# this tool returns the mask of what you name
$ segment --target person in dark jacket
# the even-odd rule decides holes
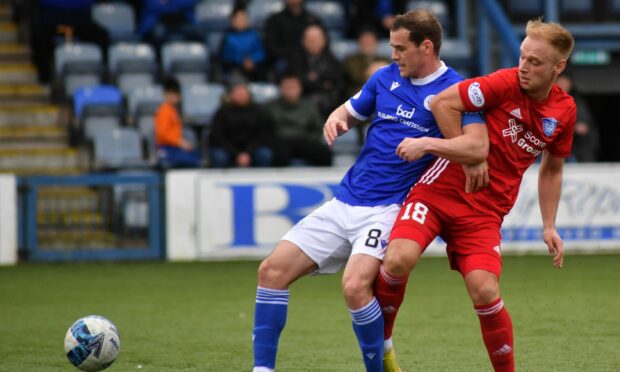
[[[299,76],[302,82],[305,96],[309,98],[318,105],[323,118],[327,118],[328,114],[336,108],[341,99],[344,87],[344,71],[342,65],[331,52],[328,46],[328,40],[325,30],[320,25],[312,25],[307,27],[304,33],[302,42],[303,48],[292,56],[289,63],[293,72]]]
[[[272,166],[273,152],[271,145],[273,138],[273,130],[267,114],[261,107],[253,102],[246,81],[237,78],[231,82],[226,103],[217,111],[213,119],[209,139],[209,150],[210,166],[214,168],[237,167],[263,167]]]
[[[289,62],[291,55],[301,50],[301,42],[304,31],[309,25],[320,25],[321,21],[317,16],[307,11],[302,0],[286,0],[284,10],[272,15],[267,19],[264,30],[265,44],[268,58],[276,73],[280,74],[285,72],[288,68],[287,63]]]

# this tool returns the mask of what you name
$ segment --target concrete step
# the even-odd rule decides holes
[[[18,125],[12,126],[0,126],[0,148],[32,145],[34,148],[41,144],[49,145],[51,144],[55,144],[59,147],[67,145],[67,133],[65,129],[57,126]]]
[[[50,88],[44,85],[29,83],[24,83],[20,84],[0,84],[0,102],[7,102],[16,103],[16,101],[29,102],[49,102],[50,98]]]
[[[0,22],[0,42],[7,43],[14,43],[18,41],[18,30],[16,25],[12,22],[8,22]]]
[[[28,45],[17,43],[0,43],[0,62],[31,62],[31,51]]]
[[[37,83],[37,71],[35,67],[31,63],[27,62],[6,62],[0,64],[0,81],[3,83],[14,83],[18,84],[23,83],[28,83],[33,84]]]
[[[25,125],[50,126],[57,126],[59,121],[59,116],[60,110],[58,106],[46,104],[35,104],[31,103],[25,104],[18,104],[14,103],[8,104],[4,103],[0,103],[0,127],[6,126]]]
[[[87,164],[77,150],[69,148],[4,148],[0,150],[0,171],[8,169],[29,169],[74,168],[86,168]]]
[[[94,249],[99,248],[109,248],[117,245],[117,237],[111,232],[101,229],[94,229],[74,228],[72,229],[54,230],[38,229],[37,235],[40,246],[47,249],[65,250],[69,248],[89,247]]]

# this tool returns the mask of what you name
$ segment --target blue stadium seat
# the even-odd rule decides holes
[[[93,20],[107,31],[111,39],[115,41],[120,41],[139,40],[136,31],[136,21],[135,12],[131,5],[121,2],[107,2],[105,3],[98,3],[93,5],[91,12]]]
[[[525,19],[529,19],[543,15],[544,11],[544,2],[540,0],[507,0],[506,3],[507,11],[508,15],[520,17]]]
[[[581,22],[588,22],[594,20],[594,4],[593,0],[560,0],[560,19],[565,21],[566,20]]]
[[[93,139],[101,129],[110,129],[119,128],[123,122],[122,97],[120,92],[116,87],[108,85],[99,85],[101,86],[85,87],[76,90],[73,97],[74,109],[74,114],[79,123],[79,128],[81,128],[83,137],[88,140]]]
[[[117,128],[115,129],[98,131],[96,136],[93,139],[93,168],[97,170],[110,169],[118,169],[143,168],[148,167],[148,163],[143,159],[142,153],[142,148],[140,136],[136,130],[132,128]]]
[[[225,31],[229,24],[229,18],[233,11],[235,0],[203,0],[195,6],[195,18],[198,25],[204,30],[208,32],[213,31]]]
[[[305,4],[307,10],[319,17],[328,31],[339,31],[343,33],[347,29],[347,24],[345,16],[345,10],[343,5],[340,1],[326,0],[321,1],[312,1]]]
[[[195,83],[206,82],[208,79],[209,54],[206,48],[202,43],[194,42],[175,41],[164,44],[161,52],[161,56],[163,72],[167,75],[173,75],[178,79],[181,85]]]
[[[358,52],[359,52],[358,40],[345,39],[340,40],[334,40],[330,42],[330,50],[338,60],[343,61],[349,56]]]
[[[109,73],[114,83],[118,86],[125,96],[128,96],[133,89],[142,86],[152,85],[155,81],[157,73],[157,63],[155,51],[149,44],[118,43],[110,47],[108,54],[109,64],[108,62]]]
[[[220,106],[223,97],[225,93],[225,89],[222,84],[214,83],[206,83],[202,84],[182,85],[182,115],[188,125],[209,126],[213,116]]]
[[[449,31],[452,27],[451,20],[447,5],[444,1],[438,0],[409,0],[406,5],[406,10],[421,9],[425,9],[437,16],[445,31]]]
[[[247,8],[250,26],[257,28],[262,29],[267,18],[271,15],[280,11],[284,8],[284,0],[258,0],[250,2]]]
[[[259,104],[264,104],[272,101],[278,98],[280,95],[279,87],[276,84],[267,82],[251,82],[248,84],[248,88],[251,94],[253,101]]]
[[[99,85],[102,79],[103,67],[103,57],[100,49],[96,44],[76,42],[72,42],[59,45],[54,50],[55,78],[63,96],[70,97],[76,89],[85,86]]]

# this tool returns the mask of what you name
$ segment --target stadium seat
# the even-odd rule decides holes
[[[220,51],[221,44],[224,34],[224,32],[215,31],[211,31],[207,33],[206,38],[206,44],[208,48],[209,51],[214,55],[219,55]]]
[[[195,83],[206,82],[208,77],[209,58],[209,54],[204,44],[193,42],[175,41],[166,43],[162,48],[161,57],[163,70],[166,75],[173,75],[178,79],[181,85]]]
[[[594,21],[594,5],[593,0],[560,0],[560,19],[564,21],[569,20],[571,21],[584,22]]]
[[[147,167],[148,163],[143,158],[140,136],[136,130],[132,128],[119,128],[110,130],[99,130],[93,140],[93,169],[98,170],[141,168]]]
[[[148,115],[152,117],[161,103],[163,102],[163,90],[160,86],[154,85],[152,86],[138,87],[131,92],[128,98],[128,102],[129,114],[132,119],[134,126],[138,127],[138,119],[143,115]]]
[[[380,39],[377,46],[377,50],[376,52],[378,56],[383,57],[384,57],[391,60],[391,58],[393,50],[390,44],[390,43],[389,39]]]
[[[276,84],[267,82],[251,82],[248,84],[248,88],[252,96],[253,101],[259,104],[263,104],[267,103],[276,99],[280,96],[280,92],[278,87]]]
[[[332,146],[333,159],[332,161],[334,166],[340,166],[347,167],[353,164],[360,150],[359,143],[359,135],[357,130],[351,130],[346,133],[335,140]]]
[[[120,41],[139,40],[136,31],[136,21],[135,12],[132,6],[126,3],[120,2],[108,2],[104,3],[98,3],[93,5],[91,12],[93,20],[107,31],[112,41]]]
[[[448,33],[451,27],[451,20],[448,8],[445,2],[440,0],[409,0],[406,5],[406,10],[421,9],[425,9],[436,15],[443,27],[445,32]]]
[[[344,39],[340,40],[334,40],[330,42],[330,47],[331,51],[338,60],[343,61],[349,56],[358,52],[359,50],[358,41],[349,39]]]
[[[284,0],[259,0],[257,1],[251,1],[247,7],[249,22],[251,26],[260,29],[262,29],[267,18],[271,15],[280,11],[284,8]]]
[[[118,86],[125,96],[129,96],[130,92],[137,87],[151,85],[154,83],[157,73],[157,63],[154,49],[148,44],[141,44],[119,43],[109,48],[109,64],[108,62],[109,73],[114,83]]]
[[[322,1],[310,1],[305,4],[307,10],[320,18],[323,24],[328,31],[338,31],[344,33],[347,27],[344,8],[341,2],[337,1],[324,0]]]
[[[512,18],[516,18],[516,20],[522,21],[543,15],[544,11],[543,4],[544,6],[544,2],[539,0],[507,0],[506,3],[507,14]]]
[[[89,43],[72,42],[59,45],[54,50],[55,76],[58,88],[64,97],[70,97],[77,88],[85,86],[99,85],[102,79],[103,67],[103,59],[101,51],[97,45]]]
[[[198,25],[204,30],[208,32],[215,31],[222,31],[226,30],[229,24],[229,18],[233,11],[235,0],[203,0],[195,6],[195,18]]]
[[[118,128],[123,124],[122,103],[122,97],[120,92],[116,87],[107,85],[100,85],[102,86],[85,87],[76,90],[73,97],[74,109],[74,113],[79,123],[79,128],[81,128],[83,137],[88,140],[92,140],[98,133],[102,129],[111,129]]]
[[[212,117],[220,106],[223,97],[225,93],[225,89],[222,84],[214,83],[206,83],[202,84],[182,85],[182,115],[188,125],[209,126]]]

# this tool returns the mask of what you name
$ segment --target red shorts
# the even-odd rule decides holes
[[[493,212],[476,210],[458,195],[451,197],[444,195],[429,194],[430,189],[424,188],[424,192],[416,192],[415,188],[408,197],[400,211],[390,235],[390,241],[402,238],[416,241],[424,251],[437,236],[441,236],[447,244],[447,252],[452,269],[460,272],[463,277],[473,270],[479,269],[492,272],[499,278],[501,274],[502,263],[501,256],[501,234],[500,230],[502,218]]]

